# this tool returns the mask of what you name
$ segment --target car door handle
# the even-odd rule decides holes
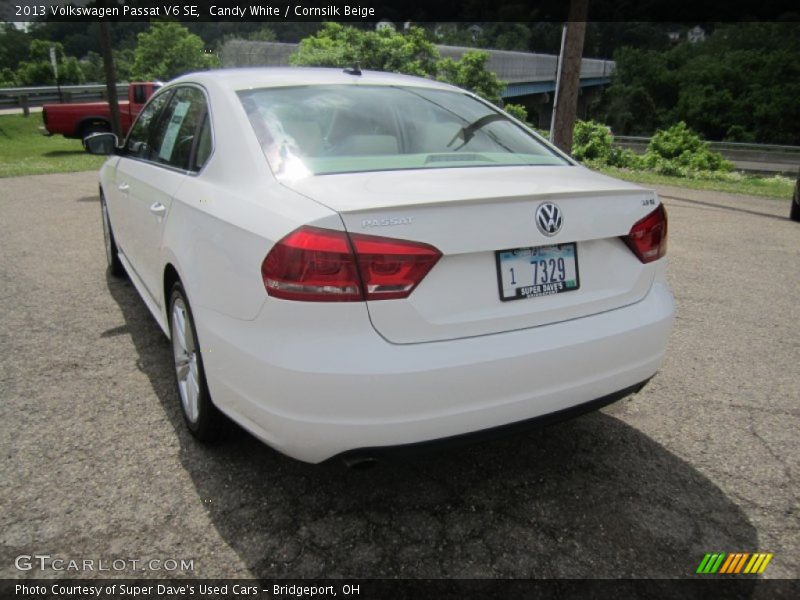
[[[154,202],[150,207],[150,211],[154,214],[160,217],[164,215],[166,211],[166,206],[159,202]]]
[[[118,185],[118,190],[123,193],[128,193],[130,189],[130,185],[126,183],[122,183]]]

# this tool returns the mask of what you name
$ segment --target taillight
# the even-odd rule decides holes
[[[667,215],[663,204],[648,215],[634,224],[627,236],[622,236],[623,240],[636,255],[642,263],[648,263],[665,256],[667,247]]]
[[[294,231],[275,244],[262,263],[262,276],[268,295],[290,300],[317,301],[355,301],[406,298],[442,256],[436,248],[423,243],[359,234],[349,234],[340,231],[304,226]]]

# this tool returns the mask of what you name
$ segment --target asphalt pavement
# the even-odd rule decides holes
[[[239,429],[211,448],[198,444],[184,430],[174,387],[169,345],[130,283],[106,275],[96,173],[78,173],[0,179],[0,431],[2,438],[0,537],[0,577],[505,577],[690,577],[706,552],[772,552],[764,578],[800,577],[799,467],[800,463],[800,224],[788,221],[788,201],[660,187],[670,217],[669,275],[677,304],[676,324],[664,367],[643,391],[601,411],[525,435],[354,471],[337,464],[307,465],[279,455]],[[44,555],[64,559],[137,561],[136,566],[108,572],[70,572],[14,567],[19,555]],[[191,561],[191,567],[160,570],[147,560]]]

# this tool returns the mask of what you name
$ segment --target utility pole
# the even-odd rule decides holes
[[[564,58],[566,33],[567,29],[566,23],[562,28],[562,34],[559,54],[557,58],[556,69],[556,75],[554,95],[553,105],[549,133],[549,141],[554,142],[556,115],[558,111],[559,90],[561,78],[562,67]]]
[[[116,82],[116,75],[111,45],[111,39],[109,23],[104,20],[99,22],[100,32],[100,42],[101,52],[103,59],[106,82],[107,94],[110,109],[112,130],[117,137],[121,138],[120,116]]]
[[[552,138],[555,145],[565,152],[571,152],[573,136],[573,129],[576,118],[582,54],[588,13],[588,0],[571,0],[569,14],[563,46],[563,60],[560,61],[557,93],[558,107],[554,106],[555,115],[553,119]]]

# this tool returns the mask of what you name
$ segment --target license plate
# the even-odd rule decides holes
[[[580,287],[578,272],[576,243],[566,243],[545,246],[497,251],[496,256],[500,297],[502,301],[506,301],[545,296],[576,290]]]

